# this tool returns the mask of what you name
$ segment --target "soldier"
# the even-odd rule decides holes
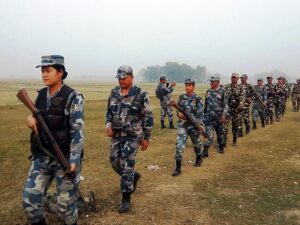
[[[41,67],[42,77],[45,87],[39,91],[35,104],[40,111],[45,121],[65,156],[69,161],[71,167],[70,170],[78,175],[83,151],[83,108],[84,104],[83,97],[79,92],[64,84],[63,81],[67,76],[64,64],[64,57],[57,55],[51,55],[49,56],[42,56],[41,64],[36,67]],[[57,198],[59,210],[64,216],[64,220],[66,225],[77,224],[78,212],[76,205],[77,197],[75,183],[66,177],[62,165],[50,156],[49,152],[54,154],[51,145],[44,138],[43,132],[40,128],[36,120],[33,116],[28,116],[28,127],[32,129],[31,138],[31,148],[32,154],[30,158],[32,162],[31,168],[25,186],[22,197],[23,199],[23,207],[28,220],[30,224],[39,225],[46,225],[43,204],[44,198],[53,179],[55,178],[56,182],[58,198]]]
[[[160,82],[155,90],[157,98],[159,98],[160,102],[161,110],[161,118],[160,116],[161,127],[162,129],[166,128],[164,122],[166,115],[168,115],[169,125],[169,129],[175,129],[174,125],[173,124],[173,111],[169,104],[171,96],[172,91],[173,92],[175,85],[176,87],[176,82],[168,83],[166,78],[163,74],[160,78]]]
[[[120,206],[118,210],[119,213],[127,213],[131,204],[131,195],[135,190],[141,175],[134,170],[135,162],[135,157],[140,144],[143,151],[147,149],[151,132],[153,125],[153,117],[150,105],[148,93],[133,84],[133,80],[134,78],[132,68],[129,66],[121,66],[117,72],[116,78],[118,78],[119,86],[112,89],[108,101],[106,117],[106,132],[107,136],[111,137],[110,154],[110,162],[114,171],[120,176],[120,187],[122,194],[122,198]]]
[[[296,82],[298,83],[294,84],[291,94],[292,99],[293,109],[294,112],[299,111],[300,99],[300,79],[297,79]]]
[[[285,113],[286,109],[286,104],[289,97],[291,93],[291,88],[287,81],[285,77],[283,77],[284,81],[284,84],[287,91],[287,95],[285,96],[283,105],[282,110],[282,117]]]
[[[250,131],[250,108],[252,100],[252,96],[253,97],[255,92],[252,85],[247,83],[248,76],[246,75],[248,74],[243,74],[241,77],[241,85],[243,89],[243,92],[245,100],[243,106],[243,108],[240,115],[241,115],[239,127],[239,137],[242,137],[243,135],[243,131],[242,124],[244,120],[244,122],[246,129],[246,133],[247,135]]]
[[[274,111],[273,113],[274,101],[274,97],[275,91],[274,93],[275,86],[272,82],[273,78],[272,76],[268,76],[267,79],[267,84],[264,85],[264,88],[266,92],[267,98],[267,104],[265,117],[266,125],[271,124],[273,124],[273,119]]]
[[[178,110],[177,115],[179,119],[178,122],[178,133],[176,143],[176,152],[175,157],[176,163],[176,167],[171,176],[178,176],[181,172],[181,166],[182,158],[188,136],[190,137],[194,147],[194,151],[196,156],[196,160],[195,161],[194,166],[199,167],[202,162],[201,147],[200,134],[196,127],[188,121],[186,121],[184,115]],[[179,96],[178,105],[184,110],[189,112],[199,123],[203,123],[203,105],[201,97],[194,93],[195,85],[195,81],[191,79],[185,79],[185,89],[186,93]]]
[[[231,84],[226,85],[225,88],[228,101],[228,111],[224,128],[225,136],[225,147],[228,133],[228,123],[231,118],[232,124],[232,128],[233,140],[232,144],[235,146],[237,142],[238,133],[238,129],[240,117],[239,115],[243,107],[244,96],[242,87],[237,82],[239,78],[239,74],[235,73],[233,73],[231,77]]]
[[[253,101],[252,110],[253,130],[257,129],[256,123],[259,115],[260,118],[262,127],[264,128],[265,126],[264,110],[266,106],[266,93],[263,84],[263,78],[258,78],[257,83],[257,85],[254,85],[255,93],[255,95]]]
[[[278,82],[275,86],[274,91],[274,99],[275,117],[276,121],[279,122],[281,117],[283,116],[283,107],[285,99],[288,94],[288,90],[284,84],[284,77],[279,76],[277,80],[278,80]]]
[[[212,143],[214,136],[214,129],[217,135],[218,149],[220,153],[224,153],[225,142],[224,131],[225,116],[227,115],[228,109],[226,92],[224,88],[220,86],[220,78],[217,76],[212,76],[210,79],[210,84],[211,88],[206,92],[205,98],[204,115],[204,119],[205,127],[207,135],[207,139],[204,143],[204,149],[202,153],[202,157],[208,157],[208,150]]]

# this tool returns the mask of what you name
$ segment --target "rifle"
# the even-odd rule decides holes
[[[173,107],[183,114],[187,121],[191,122],[196,128],[204,137],[205,138],[207,138],[207,134],[206,133],[205,128],[202,124],[198,124],[200,123],[194,119],[190,112],[188,112],[183,109],[173,100],[171,100],[169,104],[169,105]]]
[[[269,117],[271,117],[270,113],[267,107],[267,106],[263,101],[256,90],[255,89],[254,87],[253,89],[255,93],[256,97],[263,106],[264,107],[264,111],[268,114]]]
[[[26,91],[25,88],[21,88],[23,89],[20,89],[16,96],[32,113],[33,115],[36,119],[44,133],[46,138],[49,142],[53,148],[56,159],[62,166],[63,168],[66,172],[66,176],[70,179],[74,186],[79,197],[83,202],[86,209],[89,209],[89,207],[82,195],[74,180],[75,176],[75,172],[71,172],[70,169],[70,165],[56,141],[49,129],[45,121],[40,112],[33,103]],[[91,207],[95,210],[93,203]]]

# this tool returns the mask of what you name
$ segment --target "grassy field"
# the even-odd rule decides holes
[[[85,178],[81,185],[83,193],[91,190],[95,192],[98,205],[97,212],[80,216],[79,224],[89,225],[94,224],[139,224],[158,224],[217,225],[221,224],[236,225],[250,225],[254,224],[265,225],[293,225],[300,224],[300,190],[299,186],[300,178],[300,148],[299,139],[300,113],[290,112],[290,104],[287,113],[280,123],[253,131],[249,135],[238,140],[238,146],[234,147],[229,144],[224,155],[218,154],[214,148],[210,148],[210,155],[200,168],[193,167],[194,156],[190,141],[184,154],[182,174],[175,178],[171,176],[174,166],[174,150],[176,135],[176,130],[160,130],[159,125],[159,103],[154,96],[155,84],[141,84],[143,88],[149,91],[155,119],[155,126],[148,151],[138,153],[136,169],[141,172],[142,176],[138,189],[132,197],[132,208],[128,215],[120,215],[116,212],[120,200],[119,185],[119,178],[112,170],[108,161],[108,149],[109,139],[105,136],[104,127],[104,121],[106,102],[112,84],[103,84],[93,83],[71,83],[85,95],[85,160],[82,174]],[[29,113],[25,107],[16,101],[15,95],[20,86],[26,87],[33,98],[40,84],[36,82],[19,82],[15,84],[8,82],[0,82],[0,130],[1,134],[0,163],[1,180],[0,185],[0,225],[26,224],[21,205],[21,195],[30,165],[27,159],[29,152],[29,131],[26,124],[26,118]],[[59,220],[47,214],[49,224],[60,224]],[[198,86],[196,92],[203,96],[206,86]],[[174,98],[183,91],[183,85],[177,86]],[[160,169],[156,171],[148,170],[148,165],[157,165]]]

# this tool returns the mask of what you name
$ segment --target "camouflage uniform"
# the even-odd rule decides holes
[[[297,79],[297,82],[298,83],[294,84],[291,94],[293,107],[293,111],[299,111],[300,105],[300,79]]]
[[[170,100],[171,96],[171,94],[173,91],[173,87],[169,86],[167,88],[166,84],[160,83],[159,84],[157,88],[162,94],[162,96],[158,99],[160,99],[161,113],[160,120],[163,121],[167,114],[169,122],[173,122],[173,111],[171,107],[169,105]]]
[[[225,144],[226,146],[226,142],[228,133],[228,125],[231,118],[232,124],[233,143],[235,144],[238,136],[238,129],[240,122],[240,113],[242,109],[242,105],[244,101],[244,97],[243,90],[240,84],[230,84],[225,86],[226,93],[228,101],[228,112],[226,118],[226,122],[224,128]]]
[[[265,103],[266,103],[266,99],[267,97],[266,92],[264,88],[264,86],[261,86],[255,85],[254,88],[256,92],[256,93],[253,100],[252,109],[252,115],[253,125],[253,129],[256,129],[256,122],[259,116],[261,121],[262,127],[265,127],[264,108],[264,105],[260,102],[258,98],[259,98]],[[259,96],[256,96],[257,95]]]
[[[201,142],[199,137],[200,133],[199,132],[194,125],[187,121],[182,120],[178,120],[178,131],[176,143],[176,152],[175,157],[176,161],[181,161],[187,140],[187,139],[189,135],[193,144],[196,155],[201,155]],[[199,123],[203,124],[203,103],[201,97],[197,96],[195,93],[192,96],[188,96],[185,94],[179,96],[178,104],[183,110],[191,113]]]
[[[43,202],[53,178],[56,180],[58,199],[58,207],[61,214],[63,214],[64,218],[66,224],[76,224],[78,217],[78,211],[76,206],[77,194],[73,182],[65,177],[65,172],[62,167],[61,164],[44,153],[41,149],[39,151],[35,145],[32,159],[32,163],[25,186],[22,197],[23,199],[23,207],[29,223],[38,223],[45,219]],[[80,168],[83,149],[83,128],[84,124],[83,119],[83,111],[84,103],[82,95],[78,91],[73,91],[68,97],[65,109],[65,115],[68,119],[70,139],[69,159],[69,163],[75,163],[77,166],[77,179]],[[47,91],[47,108],[49,109],[53,103],[51,100],[57,95],[59,94],[64,85],[55,95],[50,97],[49,91]]]
[[[278,121],[281,119],[279,118],[283,116],[283,107],[286,97],[288,94],[288,90],[284,84],[280,85],[281,84],[276,84],[274,90],[274,99],[275,117],[276,121]]]
[[[135,163],[135,157],[142,140],[149,140],[153,123],[153,118],[148,93],[135,86],[130,88],[128,95],[124,96],[121,95],[121,88],[118,86],[112,90],[108,100],[106,119],[106,128],[110,127],[114,130],[114,135],[111,139],[110,152],[110,161],[113,169],[120,175],[121,179],[120,188],[122,192],[132,192],[134,189],[133,182],[135,173],[134,169]]]
[[[289,97],[291,93],[291,88],[289,84],[288,84],[286,80],[285,79],[285,83],[284,84],[287,91],[287,93],[284,99],[284,101],[282,107],[282,115],[284,115],[286,110],[286,104]]]
[[[250,108],[253,96],[255,92],[254,91],[253,86],[247,83],[243,84],[242,82],[241,84],[243,91],[245,101],[244,101],[242,110],[240,114],[239,127],[239,136],[242,136],[243,134],[242,130],[243,130],[242,126],[243,120],[246,128],[246,133],[249,133],[250,129]]]
[[[222,87],[220,87],[215,90],[211,89],[209,89],[206,93],[205,98],[204,115],[204,119],[205,127],[207,135],[207,139],[204,143],[204,147],[203,156],[208,156],[208,149],[211,145],[214,137],[214,131],[215,129],[217,135],[217,139],[219,146],[220,151],[223,152],[225,143],[224,128],[224,124],[220,122],[220,120],[222,116],[225,118],[228,112],[227,97],[225,89]]]
[[[264,88],[266,93],[267,99],[267,104],[266,102],[268,113],[265,113],[265,118],[267,126],[268,125],[270,121],[271,125],[273,122],[273,118],[274,114],[273,110],[274,106],[274,95],[275,85],[273,84],[268,84],[270,83],[266,84],[265,83]]]

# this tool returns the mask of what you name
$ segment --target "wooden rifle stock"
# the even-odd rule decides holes
[[[33,115],[37,120],[38,123],[45,134],[47,139],[50,143],[53,149],[56,156],[57,161],[61,164],[65,171],[66,169],[67,173],[69,173],[70,167],[70,165],[59,146],[54,138],[47,125],[39,111],[34,104],[28,95],[25,89],[26,88],[21,88],[17,94],[17,98],[31,111]]]
[[[191,122],[202,135],[206,138],[207,138],[207,134],[206,134],[204,126],[203,126],[196,121],[189,112],[187,112],[180,107],[174,100],[171,100],[169,104],[169,105],[173,107],[183,114],[186,119],[187,120]]]

